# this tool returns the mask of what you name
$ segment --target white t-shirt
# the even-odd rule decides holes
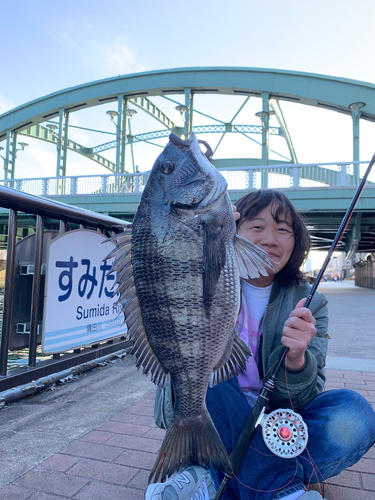
[[[272,284],[266,287],[256,287],[242,280],[242,303],[241,308],[236,325],[236,330],[239,334],[240,338],[249,346],[254,356],[249,357],[247,363],[247,369],[243,374],[239,372],[238,379],[239,385],[251,405],[255,404],[257,395],[262,386],[262,381],[260,377],[258,368],[260,340],[262,332],[262,322],[269,300],[272,288]]]

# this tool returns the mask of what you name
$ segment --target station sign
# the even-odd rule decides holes
[[[110,242],[103,243],[107,239],[98,232],[87,230],[73,230],[65,233],[57,237],[50,242],[47,251],[42,340],[42,351],[46,354],[54,354],[96,344],[114,338],[126,335],[127,327],[124,321],[124,315],[121,311],[121,305],[115,305],[118,295],[113,296],[113,287],[115,280],[115,273],[107,275],[112,266],[113,260],[104,260],[115,246]]]

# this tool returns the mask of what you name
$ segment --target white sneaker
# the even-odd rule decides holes
[[[323,499],[319,492],[311,490],[306,492],[299,497],[298,498],[297,500],[325,500],[327,499]]]
[[[182,471],[173,475],[165,483],[157,483],[149,485],[146,491],[145,500],[213,500],[216,494],[216,490],[210,473],[206,468],[199,466],[189,466]]]

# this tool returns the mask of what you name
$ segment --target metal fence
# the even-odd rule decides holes
[[[5,283],[4,287],[0,353],[0,392],[78,365],[89,362],[128,347],[129,343],[124,337],[108,341],[98,345],[68,353],[54,355],[48,359],[37,362],[38,315],[41,286],[43,244],[46,218],[55,220],[61,234],[72,228],[77,227],[92,229],[110,235],[121,231],[126,222],[114,218],[45,199],[5,187],[0,187],[0,206],[9,210]],[[29,341],[27,351],[28,363],[22,368],[8,370],[9,345],[12,326],[11,322],[12,316],[14,289],[14,274],[15,268],[18,264],[15,260],[16,237],[18,224],[19,212],[35,217],[35,251],[34,256],[31,301]]]
[[[339,186],[355,186],[354,166],[359,165],[359,176],[362,177],[366,169],[368,162],[304,164],[261,166],[221,168],[219,169],[228,182],[228,189],[232,191],[265,187],[280,189],[295,188]],[[35,195],[44,196],[72,195],[141,194],[148,180],[149,172],[138,173],[116,174],[86,176],[74,176],[0,180],[0,185]],[[375,184],[375,171],[368,178],[369,183]]]
[[[366,288],[375,289],[375,254],[368,254],[365,258],[355,264],[355,285],[359,287]]]

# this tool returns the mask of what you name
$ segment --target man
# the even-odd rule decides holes
[[[275,263],[279,272],[269,271],[269,276],[252,279],[242,280],[242,304],[235,329],[251,349],[254,355],[248,360],[246,373],[208,389],[206,401],[209,412],[228,452],[232,451],[265,379],[286,345],[288,352],[269,402],[270,409],[290,408],[301,414],[308,428],[309,440],[306,450],[297,458],[287,459],[272,455],[264,443],[259,429],[245,456],[238,476],[230,481],[223,498],[227,500],[322,500],[321,495],[315,491],[306,492],[305,485],[319,482],[336,475],[359,460],[373,444],[375,439],[375,413],[370,404],[356,392],[344,390],[322,392],[325,380],[324,370],[327,347],[327,332],[328,322],[327,299],[317,291],[309,309],[302,307],[310,289],[300,269],[309,252],[310,244],[308,232],[301,218],[285,195],[275,190],[258,190],[248,194],[238,201],[237,234],[261,247]],[[213,499],[214,490],[208,470],[193,464],[161,485],[150,485],[146,493],[146,500]],[[211,475],[217,488],[223,477],[222,472],[211,469]],[[171,412],[171,397],[169,407],[163,409]],[[164,411],[165,421],[169,417]],[[160,401],[157,396],[156,407]]]

